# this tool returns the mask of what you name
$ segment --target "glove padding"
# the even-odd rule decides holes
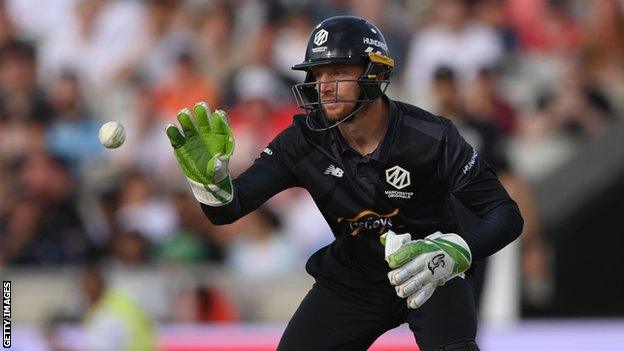
[[[461,275],[470,267],[472,259],[470,250],[467,244],[459,235],[451,233],[445,234],[437,232],[428,236],[424,239],[412,241],[410,234],[404,234],[398,235],[390,231],[380,238],[385,246],[386,261],[393,270],[388,273],[389,282],[395,287],[398,297],[407,298],[408,307],[415,309],[420,307],[430,298],[437,287],[441,286],[454,277]]]
[[[169,124],[166,129],[166,133],[174,149],[174,154],[189,183],[194,195],[198,201],[210,206],[221,206],[230,202],[233,197],[232,185],[228,169],[228,162],[234,150],[234,140],[231,128],[227,122],[227,114],[220,109],[211,114],[207,103],[201,102],[194,105],[194,119],[190,110],[185,108],[178,113],[177,118],[182,128],[184,135],[175,124]]]

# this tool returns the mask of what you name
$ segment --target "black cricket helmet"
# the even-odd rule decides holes
[[[360,97],[355,101],[338,100],[338,81],[324,82],[336,84],[336,99],[324,103],[348,102],[357,104],[355,110],[333,125],[325,128],[314,128],[308,123],[309,127],[316,130],[325,130],[345,121],[353,116],[367,104],[374,101],[383,95],[388,86],[394,65],[394,61],[389,55],[387,44],[382,33],[374,24],[360,17],[343,15],[328,18],[317,25],[311,33],[309,38],[304,61],[292,67],[293,70],[301,70],[307,73],[304,83],[293,86],[293,91],[299,107],[308,110],[308,117],[312,111],[316,110],[323,114],[318,92],[319,84],[309,68],[329,64],[361,64],[364,68],[363,73],[356,80],[362,92]]]

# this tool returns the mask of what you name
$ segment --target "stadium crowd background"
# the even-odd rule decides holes
[[[528,221],[521,241],[522,303],[529,311],[552,301],[552,253],[548,237],[544,237],[530,187],[573,159],[586,141],[601,138],[624,114],[624,1],[612,0],[439,0],[435,1],[329,0],[320,1],[78,0],[0,0],[0,270],[33,273],[69,267],[75,271],[80,299],[67,304],[75,307],[23,319],[39,323],[80,317],[96,302],[112,271],[128,272],[138,267],[201,267],[207,265],[231,279],[257,284],[286,275],[301,273],[307,256],[334,238],[310,199],[302,189],[292,189],[271,200],[266,206],[229,226],[215,227],[203,216],[177,166],[164,131],[180,109],[201,101],[229,112],[237,146],[230,166],[235,175],[245,169],[298,110],[289,87],[304,77],[289,68],[303,59],[309,32],[315,23],[332,15],[349,13],[367,18],[382,28],[397,66],[388,94],[453,119],[464,135],[498,171],[509,190],[518,200]],[[217,322],[260,319],[249,306],[241,306],[236,298],[201,283],[171,293],[170,274],[167,287],[142,285],[141,299],[160,307],[152,314],[160,321]],[[127,142],[117,150],[106,150],[98,142],[97,131],[102,121],[117,120],[126,126]]]

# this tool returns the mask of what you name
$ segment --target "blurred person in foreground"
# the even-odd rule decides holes
[[[107,285],[103,276],[97,267],[90,265],[83,270],[81,278],[81,284],[88,306],[83,323],[86,335],[84,349],[95,351],[123,350],[132,351],[155,350],[156,346],[155,324],[153,319],[133,297],[122,289],[117,288]]]
[[[524,225],[517,206],[505,191],[492,170],[473,148],[459,134],[456,127],[448,120],[411,105],[391,100],[385,93],[394,65],[381,31],[369,21],[353,16],[336,16],[323,21],[314,28],[310,36],[304,62],[292,68],[306,72],[306,82],[294,86],[296,100],[308,113],[294,117],[293,124],[279,134],[248,169],[232,182],[229,176],[227,162],[233,151],[234,139],[224,111],[210,113],[205,103],[195,104],[194,117],[187,108],[177,115],[185,135],[173,124],[166,129],[176,157],[207,217],[215,224],[232,223],[286,188],[300,186],[308,190],[331,228],[336,239],[312,255],[305,268],[317,280],[290,321],[277,350],[360,350],[368,348],[380,335],[404,323],[408,323],[421,350],[478,350],[475,339],[477,320],[472,285],[472,263],[496,252],[517,238]],[[467,232],[462,230],[449,203],[451,194],[479,216],[481,220]]]

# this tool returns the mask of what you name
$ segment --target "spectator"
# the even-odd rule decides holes
[[[484,160],[498,173],[507,172],[509,168],[502,142],[502,136],[496,125],[486,117],[468,114],[464,106],[462,97],[455,73],[451,68],[444,66],[439,66],[434,73],[432,92],[433,100],[436,105],[435,111],[437,114],[451,118],[466,141],[476,149]]]
[[[156,340],[154,320],[134,297],[122,289],[114,286],[108,286],[98,268],[88,265],[82,274],[81,281],[84,294],[88,304],[88,310],[85,314],[83,325],[86,335],[86,342],[85,349],[96,351],[119,350],[151,350],[155,349]]]
[[[95,92],[99,93],[107,88],[118,79],[121,72],[126,66],[130,64],[142,53],[144,40],[142,29],[146,27],[146,9],[143,3],[139,1],[101,0],[83,0],[74,2],[73,13],[56,27],[50,29],[42,45],[42,69],[45,77],[56,77],[65,67],[70,67],[82,77],[89,95]]]
[[[571,13],[568,1],[564,0],[510,0],[506,2],[509,23],[514,27],[518,35],[520,43],[523,49],[529,52],[563,55],[573,53],[581,42],[583,34],[581,28]]]
[[[168,77],[163,84],[156,88],[156,100],[158,111],[164,120],[170,121],[174,120],[178,111],[185,107],[193,106],[197,101],[205,101],[211,106],[216,106],[219,102],[219,91],[218,86],[215,82],[205,79],[202,75],[197,65],[196,56],[188,49],[178,54],[171,76]]]
[[[14,161],[31,152],[40,152],[44,150],[44,129],[53,117],[53,110],[44,91],[39,88],[36,78],[37,61],[36,50],[31,44],[19,41],[13,41],[0,49],[0,158]]]
[[[488,121],[493,122],[498,130],[505,134],[509,134],[513,133],[516,123],[517,116],[515,110],[511,105],[499,92],[500,91],[497,79],[497,73],[496,69],[490,68],[483,68],[479,70],[476,78],[466,91],[466,95],[464,98],[467,113],[475,117]]]
[[[75,196],[75,184],[65,163],[46,154],[32,154],[26,158],[19,171],[19,196],[6,218],[2,221],[4,225],[0,231],[2,243],[1,261],[14,264],[47,265],[72,264],[83,263],[90,245],[87,238],[76,207]]]
[[[586,25],[587,34],[582,47],[584,67],[589,75],[590,80],[596,84],[608,95],[611,102],[619,103],[618,107],[620,111],[624,111],[624,66],[621,62],[624,62],[624,4],[615,0],[587,2],[586,9],[589,14]]]
[[[184,51],[193,44],[193,34],[187,14],[188,10],[184,6],[185,2],[173,0],[147,0],[145,11],[145,22],[138,30],[139,39],[133,49],[135,53],[124,65],[120,66],[117,76],[121,80],[139,75],[151,85],[158,85],[168,78],[171,70],[175,65],[179,53]]]
[[[563,75],[552,90],[544,92],[538,99],[538,112],[530,118],[524,120],[522,131],[525,137],[541,138],[562,133],[571,135],[590,136],[597,136],[605,131],[606,124],[612,117],[613,109],[608,99],[601,90],[588,81],[585,72],[581,69],[580,62],[576,59],[570,59],[566,61]]]
[[[51,120],[52,110],[45,94],[39,87],[36,77],[37,63],[36,48],[29,43],[20,41],[12,41],[0,49],[0,122],[34,122],[44,126]]]
[[[289,104],[282,104],[286,90],[283,84],[270,68],[261,66],[247,66],[236,73],[232,81],[233,85],[233,90],[236,94],[238,103],[229,110],[229,114],[233,131],[241,141],[237,143],[237,149],[230,165],[232,172],[237,173],[248,166],[258,156],[260,151],[271,141],[272,137],[291,124],[292,112],[297,110],[296,106]]]
[[[180,219],[180,227],[171,237],[158,244],[155,248],[155,257],[157,261],[184,263],[193,263],[206,262],[219,263],[224,260],[224,249],[212,239],[212,232],[213,226],[207,221],[202,220],[203,214],[200,208],[196,204],[196,200],[186,192],[177,192],[175,190],[171,196],[171,201],[176,210],[177,215]]]
[[[0,49],[11,42],[15,40],[15,31],[6,5],[4,0],[0,1]]]
[[[309,28],[313,25],[308,11],[294,11],[283,17],[283,20],[276,32],[273,51],[273,67],[276,67],[277,71],[282,76],[292,85],[302,81],[305,77],[304,72],[290,70],[290,67],[300,62],[300,53],[305,52],[309,34]]]
[[[202,285],[198,287],[190,289],[183,289],[180,293],[176,295],[176,307],[173,313],[176,320],[192,323],[223,323],[236,322],[238,319],[238,312],[236,307],[228,294],[216,287]]]
[[[110,244],[111,259],[113,264],[118,264],[126,268],[138,267],[149,262],[149,246],[145,238],[138,231],[120,231],[113,233]]]
[[[198,60],[201,64],[202,73],[204,71],[208,79],[223,85],[230,79],[234,71],[242,66],[247,57],[248,43],[251,39],[246,35],[238,35],[235,33],[236,25],[235,10],[230,1],[214,1],[210,5],[202,7],[196,14],[195,20],[199,23],[197,33]]]
[[[79,175],[80,166],[92,159],[103,149],[97,138],[99,124],[94,120],[89,107],[81,95],[81,87],[75,73],[67,71],[62,73],[50,90],[52,103],[56,116],[47,131],[48,147],[53,154],[67,160],[75,174]]]
[[[433,22],[412,38],[406,70],[405,84],[408,89],[413,89],[419,102],[425,102],[426,94],[430,87],[431,79],[436,68],[441,65],[450,66],[457,74],[458,82],[462,84],[473,79],[480,68],[486,66],[496,66],[502,58],[503,52],[502,41],[495,30],[480,23],[472,21],[468,15],[469,8],[466,0],[440,0],[433,3]]]
[[[266,279],[275,278],[284,273],[294,269],[293,264],[296,259],[296,254],[280,230],[281,223],[276,215],[266,208],[260,208],[241,220],[241,232],[237,234],[238,239],[232,245],[230,249],[228,263],[235,275],[245,281],[262,281]]]
[[[518,41],[517,34],[514,28],[507,19],[506,4],[507,6],[508,1],[495,0],[477,0],[473,2],[473,15],[476,21],[480,22],[489,27],[496,29],[502,37],[505,49],[509,53],[516,49],[518,45]]]
[[[151,245],[163,242],[171,237],[177,228],[178,224],[178,218],[175,211],[170,202],[165,199],[161,198],[155,193],[153,185],[145,174],[139,171],[130,171],[123,179],[119,194],[119,207],[115,215],[116,220],[119,225],[119,229],[123,232],[137,232]]]

